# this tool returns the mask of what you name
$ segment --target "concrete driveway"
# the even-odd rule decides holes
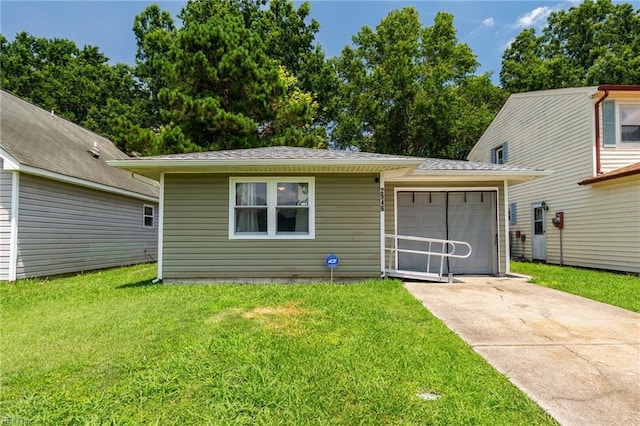
[[[562,425],[640,425],[640,315],[626,310],[529,283],[519,278],[465,277],[452,284],[436,284],[417,282],[405,283],[405,287],[433,313],[514,384],[527,394]]]

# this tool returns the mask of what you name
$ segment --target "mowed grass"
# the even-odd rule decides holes
[[[630,274],[620,274],[577,268],[536,263],[511,261],[511,271],[532,276],[531,282],[616,306],[636,312],[640,312],[640,277]]]
[[[68,278],[24,281],[0,285],[2,307],[0,351],[2,363],[0,417],[41,424],[172,424],[385,425],[470,424],[512,425],[555,424],[542,410],[489,365],[406,292],[398,281],[374,281],[343,285],[319,284],[263,285],[151,285],[155,266],[146,265],[98,272]],[[421,400],[419,393],[438,394],[435,400]]]

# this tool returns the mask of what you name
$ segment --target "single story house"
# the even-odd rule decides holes
[[[640,86],[603,85],[588,87],[559,89],[515,94],[510,97],[468,156],[469,161],[490,161],[497,164],[525,166],[554,171],[550,176],[514,185],[510,191],[511,245],[513,257],[531,259],[549,263],[636,273],[640,273]]]
[[[166,281],[261,281],[328,280],[332,269],[336,279],[344,280],[394,276],[445,281],[450,274],[481,274],[502,275],[509,272],[508,203],[507,189],[510,185],[546,175],[545,171],[511,166],[357,152],[286,147],[272,147],[113,160],[109,165],[160,181],[158,278]]]
[[[108,166],[105,161],[128,158],[111,141],[4,91],[0,91],[0,281],[11,281],[21,278],[55,275],[153,261],[157,258],[158,212],[159,184],[147,178]]]

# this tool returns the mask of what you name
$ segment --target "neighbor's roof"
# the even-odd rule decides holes
[[[397,171],[393,178],[419,179],[423,176],[435,176],[444,177],[448,180],[462,176],[467,179],[481,175],[489,178],[525,180],[548,174],[547,172],[520,167],[415,157],[340,150],[315,149],[295,147],[278,146],[260,148],[171,155],[110,161],[110,165],[129,170],[158,179],[161,172],[223,172],[246,173],[292,172],[296,173],[325,172],[368,172]]]
[[[25,173],[30,173],[79,184],[85,183],[90,186],[132,195],[157,198],[157,183],[141,177],[132,178],[131,173],[124,170],[115,169],[107,165],[106,160],[127,159],[127,155],[121,151],[109,140],[69,121],[25,101],[9,93],[0,90],[0,147],[4,160],[4,168],[18,170]],[[90,152],[95,143],[99,151],[99,158],[95,158]]]
[[[601,175],[589,178],[579,182],[579,185],[586,185],[593,184],[614,179],[640,174],[640,162],[610,171]]]

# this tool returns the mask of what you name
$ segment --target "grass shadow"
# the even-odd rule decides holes
[[[155,283],[152,282],[152,280],[145,280],[141,281],[137,281],[139,282],[125,284],[115,287],[117,289],[122,289],[137,288],[154,286],[161,285],[161,282]]]

